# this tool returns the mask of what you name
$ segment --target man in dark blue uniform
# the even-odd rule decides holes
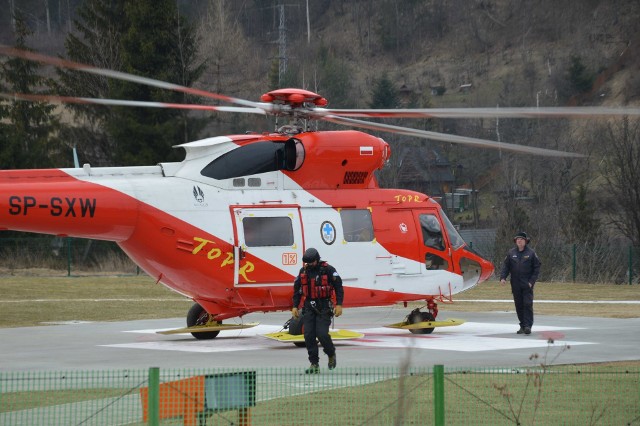
[[[534,295],[533,290],[540,271],[541,263],[535,252],[528,245],[530,239],[525,232],[520,232],[514,236],[514,240],[516,247],[510,249],[503,263],[500,275],[500,282],[505,285],[506,279],[510,274],[511,287],[517,315],[520,325],[520,329],[516,333],[529,335],[534,321],[533,306]]]
[[[328,356],[328,369],[334,369],[337,364],[335,349],[329,331],[333,315],[337,317],[341,315],[344,293],[341,279],[335,268],[325,262],[320,260],[320,256],[317,250],[309,247],[304,253],[303,258],[304,265],[301,269],[294,283],[292,316],[299,319],[300,314],[298,310],[302,297],[304,296],[304,303],[302,311],[305,343],[311,365],[305,372],[309,374],[319,373],[319,352],[316,338],[323,345],[323,350]],[[332,299],[335,294],[335,308]]]

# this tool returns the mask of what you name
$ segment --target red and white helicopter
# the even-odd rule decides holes
[[[292,283],[302,264],[302,252],[312,246],[341,273],[345,289],[345,307],[382,306],[424,300],[426,311],[413,310],[399,326],[415,333],[429,333],[439,324],[437,302],[451,300],[452,296],[488,279],[495,269],[491,263],[468,248],[437,202],[425,194],[401,189],[381,189],[373,172],[384,167],[392,152],[383,139],[358,131],[310,131],[306,123],[315,119],[357,128],[405,134],[416,137],[538,155],[581,157],[575,154],[362,121],[352,117],[535,117],[554,116],[639,115],[639,109],[579,108],[341,110],[326,108],[327,101],[315,93],[298,89],[281,89],[266,93],[257,103],[1,46],[0,53],[53,65],[224,101],[235,106],[180,105],[132,101],[11,94],[1,95],[6,99],[192,109],[272,115],[290,119],[290,123],[273,132],[213,137],[177,146],[187,151],[184,161],[137,167],[84,167],[65,169],[0,171],[0,229],[115,241],[148,275],[195,302],[187,317],[188,332],[201,339],[215,338],[220,330],[254,325],[225,325],[221,321],[255,312],[287,311],[292,305]]]

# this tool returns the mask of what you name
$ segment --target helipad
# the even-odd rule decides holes
[[[456,317],[467,321],[461,326],[438,328],[430,335],[414,335],[405,330],[391,329],[382,326],[402,320],[407,311],[397,308],[380,308],[348,309],[336,322],[335,327],[364,333],[364,337],[352,340],[336,341],[339,366],[392,366],[407,362],[417,366],[440,364],[451,366],[529,366],[532,353],[561,364],[640,360],[640,319],[611,319],[576,317],[537,316],[532,335],[516,335],[518,326],[513,313],[490,312],[486,313],[441,312],[439,318]],[[84,323],[80,322],[36,327],[0,329],[0,371],[21,370],[112,369],[146,368],[153,366],[164,368],[201,368],[258,366],[267,367],[303,366],[307,364],[306,351],[293,345],[265,338],[263,334],[279,331],[288,317],[287,313],[273,314],[252,314],[245,317],[244,322],[261,322],[256,328],[224,331],[214,340],[196,340],[190,335],[159,335],[156,331],[185,326],[182,318],[117,322]]]

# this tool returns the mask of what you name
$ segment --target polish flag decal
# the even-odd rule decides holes
[[[373,156],[373,146],[360,146],[360,155],[363,156]]]

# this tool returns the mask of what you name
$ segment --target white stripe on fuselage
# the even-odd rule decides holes
[[[203,238],[208,233],[234,245],[232,217],[229,211],[229,205],[264,206],[264,199],[278,199],[281,205],[300,205],[303,209],[304,230],[308,238],[305,242],[305,248],[316,244],[324,259],[329,260],[342,274],[346,286],[392,292],[433,295],[458,293],[463,287],[463,280],[461,276],[444,270],[426,271],[426,274],[381,274],[377,277],[372,271],[367,275],[364,271],[348,272],[350,264],[354,264],[362,253],[374,250],[379,258],[393,256],[379,243],[350,243],[349,249],[343,248],[339,240],[333,245],[325,245],[318,237],[315,241],[312,228],[327,220],[340,224],[340,214],[331,206],[304,189],[294,180],[282,172],[268,172],[279,177],[281,183],[287,190],[278,189],[232,190],[211,185],[213,180],[200,175],[200,170],[210,162],[212,153],[229,152],[224,145],[233,141],[229,138],[219,137],[193,142],[187,148],[190,160],[179,163],[170,163],[167,167],[175,171],[175,176],[164,177],[161,166],[71,169],[63,170],[78,179],[107,187],[130,196],[203,231]],[[398,256],[397,262],[415,266],[418,262]],[[198,201],[194,196],[194,186],[202,191],[202,201]],[[276,192],[278,197],[271,197]]]

